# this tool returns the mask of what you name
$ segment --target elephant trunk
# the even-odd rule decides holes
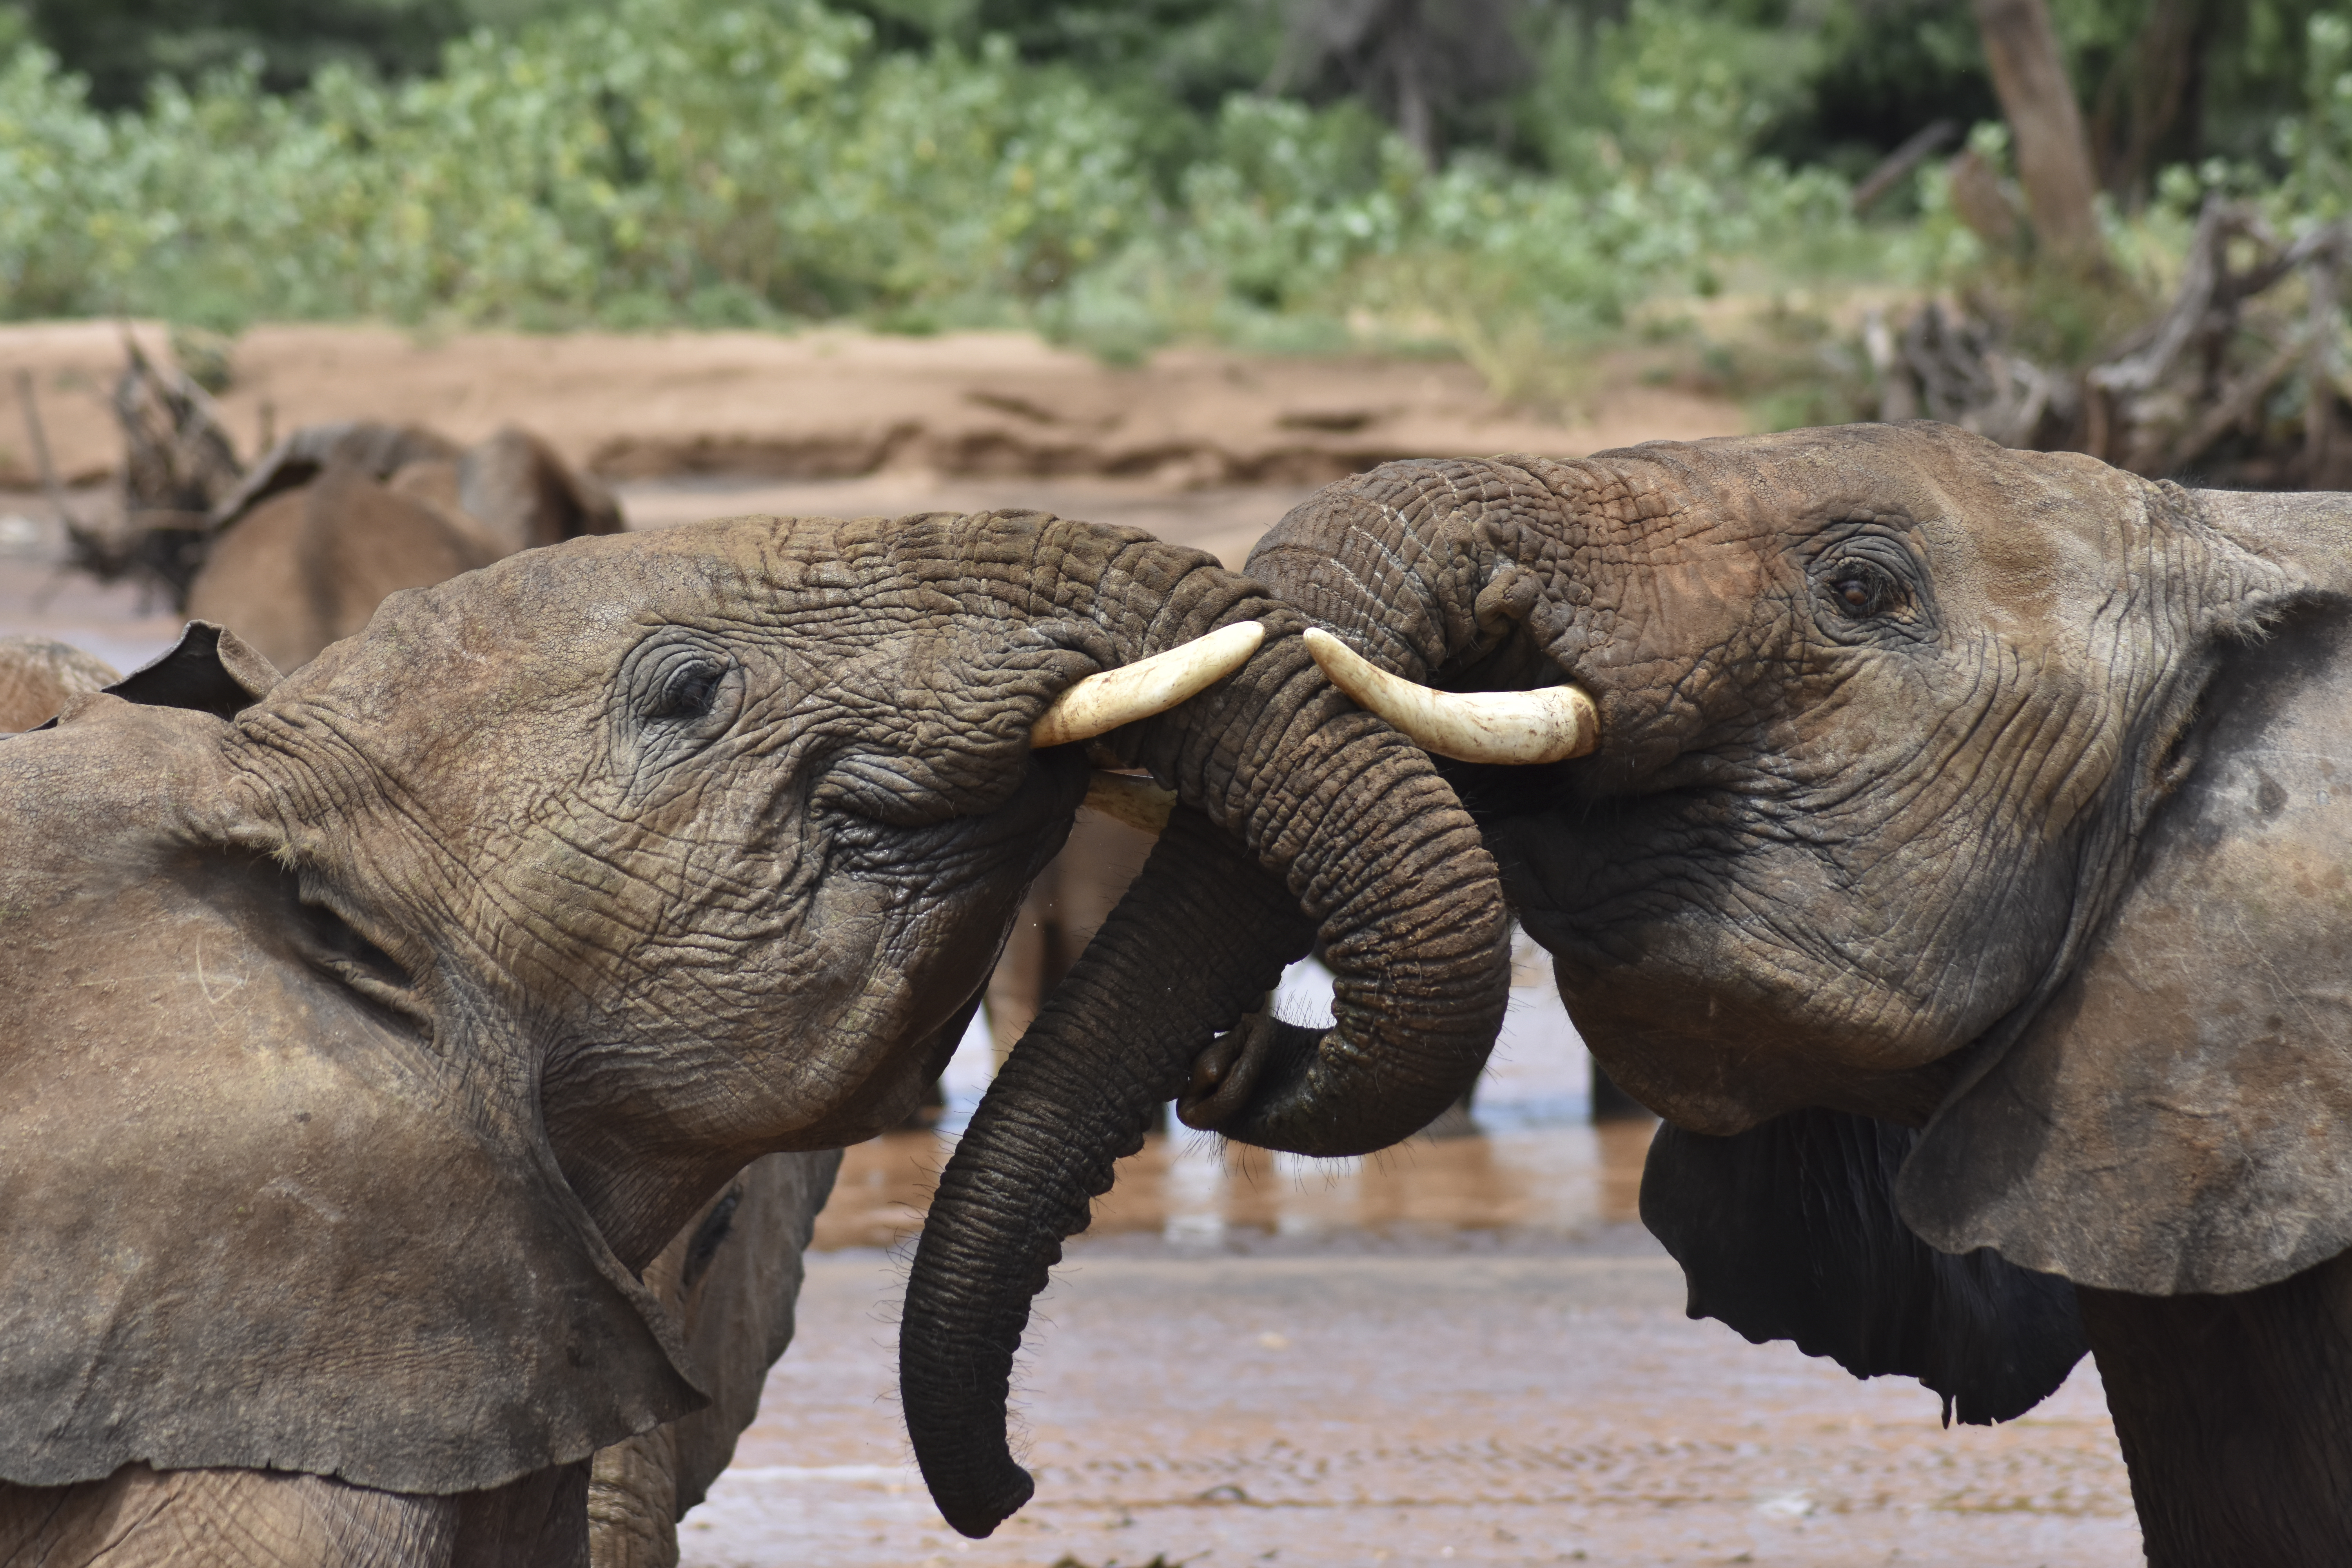
[[[1082,624],[1106,667],[1127,665],[1253,621],[1264,627],[1265,645],[1236,671],[1176,709],[1102,734],[1093,744],[1127,763],[1142,767],[1244,846],[1320,930],[1335,982],[1335,1027],[1325,1033],[1255,1018],[1202,1058],[1185,1113],[1192,1124],[1266,1147],[1322,1157],[1365,1153],[1417,1132],[1472,1085],[1490,1048],[1507,997],[1507,919],[1495,867],[1469,817],[1423,752],[1330,683],[1298,635],[1308,624],[1300,615],[1202,552],[1168,545],[1137,531],[1102,528],[1032,512],[960,520],[907,520],[969,531],[951,549],[921,542],[912,560],[958,559],[992,574],[1022,616]],[[1174,924],[1163,925],[1159,955],[1177,952]],[[1228,1013],[1201,1021],[1203,1030],[1233,1023]]]
[[[1357,1153],[1391,1144],[1424,1126],[1473,1083],[1498,1029],[1508,990],[1507,921],[1495,869],[1468,818],[1424,754],[1328,685],[1297,636],[1300,617],[1206,562],[1166,591],[1189,612],[1155,620],[1155,643],[1248,616],[1269,626],[1268,645],[1239,672],[1176,710],[1111,733],[1101,743],[1174,787],[1181,805],[1143,872],[1006,1062],[948,1166],[916,1254],[901,1329],[902,1395],[919,1460],[942,1513],[962,1533],[982,1537],[1027,1500],[1033,1485],[1004,1443],[1009,1374],[1033,1298],[1121,1155],[1138,1148],[1156,1108],[1193,1080],[1192,1119],[1247,1142],[1313,1154]],[[1258,1001],[1320,928],[1336,980],[1335,1026],[1326,1034],[1253,1018],[1213,1045],[1211,1037]]]
[[[1034,1482],[1009,1453],[1004,1428],[1010,1375],[1034,1296],[1061,1256],[1061,1239],[1086,1227],[1091,1199],[1110,1189],[1116,1160],[1139,1149],[1156,1110],[1181,1088],[1204,1040],[1203,1020],[1234,1017],[1265,994],[1290,958],[1306,951],[1314,931],[1284,886],[1197,812],[1179,806],[1137,882],[1150,894],[1120,902],[1001,1069],[942,1174],[909,1278],[900,1336],[901,1394],[914,1447],[932,1496],[950,1523],[967,1536],[984,1537],[1030,1499]],[[1166,963],[1172,932],[1184,962]]]

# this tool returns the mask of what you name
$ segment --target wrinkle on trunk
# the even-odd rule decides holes
[[[1423,752],[1330,687],[1297,637],[1304,618],[1199,552],[1034,515],[997,517],[968,543],[992,557],[990,580],[1033,622],[1065,616],[1101,629],[1103,666],[1138,658],[1246,618],[1265,625],[1268,642],[1242,669],[1176,710],[1113,731],[1095,743],[1174,789],[1182,806],[1142,874],[1008,1061],[960,1146],[924,1230],[902,1323],[902,1390],[919,1458],[943,1512],[965,1534],[982,1536],[1029,1497],[1031,1483],[1004,1446],[1004,1396],[1031,1297],[1149,1120],[1181,1086],[1213,1036],[1254,1006],[1320,929],[1338,984],[1335,1028],[1286,1042],[1217,1130],[1245,1141],[1314,1154],[1360,1153],[1409,1137],[1455,1100],[1485,1063],[1508,996],[1507,920],[1495,868],[1469,818]]]
[[[1202,1020],[1234,1016],[1253,1005],[1310,945],[1314,931],[1282,885],[1197,812],[1179,807],[1139,878],[1001,1070],[943,1173],[909,1279],[899,1342],[902,1392],[910,1433],[928,1485],[947,1520],[966,1535],[982,1537],[1029,1500],[1034,1483],[1010,1455],[1003,1428],[1011,1371],[1034,1295],[1061,1255],[1061,1240],[1087,1225],[1091,1199],[1111,1187],[1115,1160],[1138,1150],[1158,1109],[1179,1090],[1207,1037]]]

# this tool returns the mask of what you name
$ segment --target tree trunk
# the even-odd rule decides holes
[[[1989,64],[2014,142],[2018,167],[2040,247],[2052,258],[2087,270],[2103,266],[2105,254],[2093,204],[2096,187],[2083,122],[2044,0],[1974,0]]]
[[[2136,208],[2146,200],[2150,175],[2159,164],[2194,161],[2200,154],[2204,61],[2221,16],[2214,0],[2155,0],[2130,47],[2115,60],[2098,91],[2090,138],[2102,182],[2110,194]]]

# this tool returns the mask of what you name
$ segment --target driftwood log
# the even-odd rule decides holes
[[[2215,200],[2201,213],[2177,294],[2166,309],[2080,374],[2038,363],[2015,350],[1998,315],[1941,300],[1923,304],[1899,327],[1876,315],[1864,325],[1864,345],[1877,377],[1881,419],[1933,418],[1965,427],[2011,447],[2082,451],[2150,478],[2188,478],[2225,488],[2335,489],[2352,486],[2352,442],[2342,438],[2347,422],[2343,273],[2352,255],[2352,231],[2334,224],[2284,241],[2247,205]]]

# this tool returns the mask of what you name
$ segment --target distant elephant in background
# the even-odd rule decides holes
[[[64,643],[44,637],[0,637],[0,733],[30,730],[50,719],[74,696],[98,691],[120,679],[115,671],[102,661]]]
[[[299,668],[330,643],[358,632],[385,596],[403,588],[427,586],[528,548],[623,530],[619,508],[594,479],[573,472],[539,438],[511,426],[467,449],[420,427],[352,423],[308,426],[293,433],[265,456],[215,513],[215,538],[188,591],[188,614],[228,627],[279,668]]]
[[[664,1302],[660,1257],[684,1230],[673,1300],[702,1310],[730,1250],[722,1227],[709,1276],[689,1280],[715,1196],[762,1153],[837,1150],[898,1119],[970,1023],[1024,886],[1059,847],[1100,754],[1165,781],[1177,805],[1125,910],[1159,936],[1149,986],[1084,1005],[1103,1037],[1175,1035],[1196,1055],[1239,1009],[1196,984],[1191,888],[1208,878],[1241,931],[1262,932],[1276,907],[1330,944],[1348,1004],[1286,1111],[1368,1143],[1442,1109],[1485,1059],[1508,994],[1507,925],[1491,858],[1422,753],[1332,690],[1301,645],[1297,616],[1203,553],[1038,513],[877,520],[744,519],[540,549],[387,602],[365,630],[283,679],[230,634],[197,623],[173,654],[0,748],[0,1554],[51,1563],[580,1563],[588,1544],[592,1456],[703,1407],[713,1380]],[[1060,1158],[1115,1160],[1118,1129],[1050,1125],[1033,1135]],[[607,1516],[661,1504],[622,1457],[608,1468]],[[1439,956],[1418,924],[1433,889],[1454,893]],[[1263,952],[1234,981],[1262,993],[1284,960]],[[676,1458],[671,1508],[708,1468]],[[736,1300],[777,1301],[754,1275]],[[813,1182],[782,1212],[813,1215]]]
[[[1924,422],[1639,447],[1567,463],[1532,458],[1393,463],[1318,491],[1263,539],[1247,570],[1329,630],[1307,633],[1334,680],[1422,741],[1480,825],[1523,928],[1550,951],[1570,1017],[1608,1073],[1668,1120],[1650,1152],[1642,1214],[1688,1274],[1692,1310],[1871,1374],[1917,1375],[1967,1422],[2014,1417],[2055,1389],[2087,1347],[2096,1354],[2154,1564],[2352,1563],[2352,497],[2223,494],[2147,481],[2077,455],[2021,453]],[[902,1333],[912,1343],[947,1331],[924,1284],[925,1254],[954,1259],[989,1237],[1005,1260],[993,1333],[1009,1358],[1054,1238],[1009,1234],[984,1201],[1003,1163],[982,1105],[923,1234]],[[959,1527],[983,1531],[1021,1495],[991,1386],[950,1398],[910,1386],[909,1429]],[[1250,1142],[1300,1146],[1257,1109],[1302,1043],[1260,1016],[1200,1058],[1184,1119]],[[1121,1051],[1049,1010],[1020,1051],[1075,1082]],[[1064,984],[1080,994],[1122,953],[1099,939]],[[1257,940],[1296,940],[1279,918]]]

